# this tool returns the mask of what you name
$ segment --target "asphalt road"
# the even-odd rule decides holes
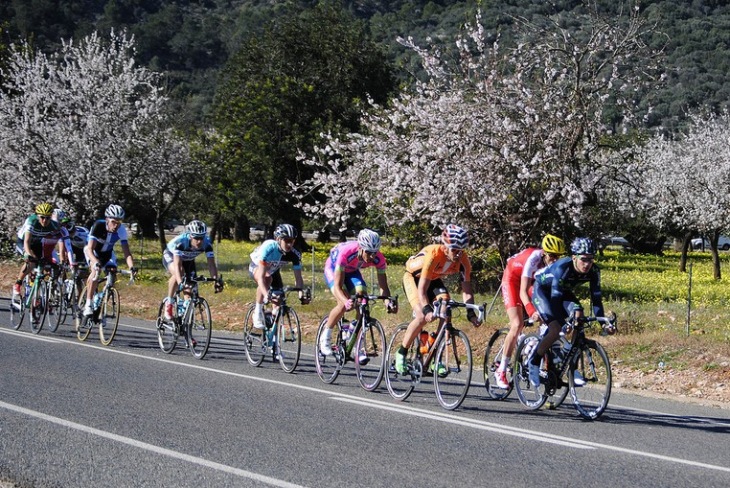
[[[482,386],[474,385],[460,410],[448,413],[439,407],[430,384],[422,384],[405,403],[393,401],[384,386],[372,394],[360,389],[349,365],[334,385],[324,385],[315,374],[311,346],[304,346],[304,358],[295,374],[287,374],[268,359],[257,369],[248,364],[236,337],[216,331],[206,360],[198,361],[182,348],[167,356],[159,350],[152,323],[122,318],[119,333],[110,347],[101,346],[95,331],[85,344],[78,341],[69,325],[62,325],[57,333],[31,334],[26,324],[18,332],[10,329],[6,300],[0,301],[0,478],[22,486],[53,487],[212,487],[304,486],[313,487],[371,486],[376,487],[537,486],[730,487],[730,410],[648,398],[614,392],[606,414],[597,422],[582,421],[568,400],[557,410],[526,411],[513,396],[502,402],[487,400]]]

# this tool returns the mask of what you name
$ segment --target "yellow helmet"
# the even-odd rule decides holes
[[[53,213],[53,206],[49,203],[39,203],[35,208],[35,213],[39,216],[48,216],[50,217]]]
[[[560,238],[550,234],[546,234],[543,239],[541,247],[546,253],[551,254],[557,254],[561,255],[566,254],[566,247],[564,241]]]

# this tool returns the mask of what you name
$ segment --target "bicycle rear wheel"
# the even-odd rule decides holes
[[[597,342],[590,340],[586,340],[574,365],[569,370],[569,378],[570,391],[574,405],[581,416],[590,420],[594,420],[601,416],[607,406],[611,394],[612,378],[609,359],[603,347]],[[576,385],[574,371],[578,372],[582,377],[584,383],[582,386]]]
[[[263,361],[266,348],[265,343],[265,330],[255,328],[253,316],[254,310],[254,305],[251,305],[246,315],[244,329],[244,346],[248,362],[254,366],[259,366]]]
[[[188,344],[194,357],[198,359],[203,359],[207,353],[210,344],[212,332],[212,319],[209,304],[204,298],[199,297],[195,304],[191,304],[192,310],[188,311],[188,319],[190,320],[186,328]]]
[[[85,341],[90,334],[91,329],[94,324],[90,317],[82,315],[85,307],[86,301],[87,286],[85,284],[80,294],[79,293],[77,312],[75,318],[75,326],[77,333],[77,338],[81,341]]]
[[[59,278],[48,283],[48,313],[47,311],[49,322],[48,328],[52,332],[56,332],[63,321],[65,317],[65,309],[63,306],[64,298],[63,296],[64,282]]]
[[[175,349],[178,337],[178,328],[175,322],[176,318],[173,317],[171,320],[165,320],[164,315],[164,309],[167,302],[167,297],[161,301],[158,311],[156,322],[157,333],[159,346],[164,353],[170,354]]]
[[[371,319],[369,323],[362,327],[360,330],[353,355],[355,364],[356,375],[359,383],[365,391],[373,391],[378,388],[383,378],[385,366],[385,356],[386,346],[385,333],[382,325],[377,319]]]
[[[24,320],[26,313],[26,305],[25,307],[26,299],[26,283],[24,282],[21,286],[21,291],[16,300],[12,300],[12,291],[11,289],[10,312],[10,318],[12,327],[16,330],[20,328]]]
[[[565,376],[558,379],[558,384],[560,387],[556,388],[552,395],[549,395],[545,404],[549,409],[556,409],[563,403],[569,392],[569,383],[567,377]],[[569,341],[564,337],[561,336],[554,346],[554,350],[559,348],[563,349],[565,343]]]
[[[396,371],[395,364],[396,353],[401,345],[407,328],[409,323],[403,323],[396,328],[391,337],[387,347],[385,361],[385,372],[386,386],[391,396],[397,400],[402,401],[406,400],[420,381],[422,373],[422,366],[420,361],[417,356],[417,352],[418,344],[417,340],[411,346],[406,357],[406,365],[408,369],[405,374],[400,374]]]
[[[40,280],[36,289],[31,288],[30,316],[29,315],[31,331],[37,335],[41,330],[46,317],[48,296],[47,293],[47,284],[45,280]]]
[[[503,352],[506,338],[510,328],[503,328],[494,332],[489,341],[485,350],[483,366],[484,385],[490,398],[497,400],[502,400],[508,397],[513,388],[512,367],[510,363],[507,367],[506,372],[509,387],[505,389],[497,387],[496,376],[496,372],[503,360]]]
[[[447,339],[442,340],[435,357],[434,385],[437,398],[442,407],[448,410],[453,410],[459,407],[465,399],[469,389],[471,380],[473,363],[472,352],[467,335],[461,330],[452,330]],[[445,373],[440,373],[442,366],[445,367]]]
[[[106,346],[110,345],[116,334],[119,322],[120,304],[118,291],[114,288],[111,288],[106,291],[104,299],[101,305],[101,310],[99,310],[99,333],[101,343]]]
[[[278,349],[278,356],[281,367],[285,372],[290,373],[294,372],[299,362],[301,351],[301,328],[299,319],[295,310],[291,308],[287,308],[285,313],[281,315],[277,328],[276,346]]]
[[[332,336],[331,347],[334,354],[327,356],[322,353],[319,346],[320,342],[320,338],[326,326],[328,316],[325,316],[320,323],[315,342],[315,362],[317,374],[324,383],[331,384],[336,380],[344,364],[346,355],[343,345],[341,329],[342,319],[337,323],[332,330]]]
[[[540,342],[540,336],[536,334],[531,334],[526,336],[518,346],[516,354],[513,377],[514,387],[521,403],[530,409],[536,410],[543,406],[547,399],[547,395],[545,391],[545,385],[541,383],[537,388],[533,387],[529,380],[529,364],[534,350]]]

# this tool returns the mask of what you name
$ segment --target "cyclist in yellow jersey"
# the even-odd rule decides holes
[[[450,299],[449,294],[441,279],[448,275],[459,274],[464,302],[474,304],[474,299],[471,284],[471,262],[465,250],[468,243],[468,236],[466,230],[454,224],[449,224],[443,231],[441,238],[442,243],[427,246],[418,253],[408,259],[403,280],[404,290],[414,313],[414,318],[410,323],[404,335],[402,345],[396,353],[395,367],[399,374],[406,374],[406,357],[408,350],[414,339],[427,323],[439,318],[435,316],[432,304],[436,298]],[[481,325],[474,311],[470,309],[467,312],[467,317],[476,328]]]

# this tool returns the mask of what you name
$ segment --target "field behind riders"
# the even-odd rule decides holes
[[[730,295],[727,284],[729,269],[724,265],[725,278],[719,282],[713,279],[710,253],[690,252],[692,267],[691,310],[688,316],[689,275],[678,271],[679,253],[668,251],[663,257],[626,254],[619,250],[608,250],[595,261],[601,268],[605,309],[616,311],[619,318],[619,334],[599,338],[612,360],[615,386],[713,402],[723,402],[730,408],[730,318]],[[249,254],[258,243],[223,241],[214,245],[219,268],[226,282],[224,293],[214,294],[212,287],[201,286],[201,294],[207,298],[212,309],[214,328],[241,332],[246,311],[254,296],[255,284],[248,274]],[[119,290],[124,302],[123,314],[154,320],[160,300],[166,293],[167,277],[162,268],[158,241],[133,239],[130,245],[141,273],[133,287],[120,282]],[[312,242],[313,249],[302,255],[305,286],[312,287],[314,298],[310,305],[303,306],[293,301],[301,317],[304,348],[313,348],[318,322],[332,307],[335,302],[323,283],[322,268],[332,245]],[[384,246],[382,250],[388,261],[388,279],[392,293],[400,296],[400,312],[396,315],[387,315],[380,303],[372,308],[372,314],[383,323],[387,337],[397,324],[410,320],[411,311],[402,289],[401,281],[404,261],[421,248]],[[467,333],[474,350],[475,367],[480,369],[485,345],[493,331],[507,323],[501,299],[498,295],[483,327],[476,329],[466,323],[466,319],[457,315],[455,323]],[[8,295],[20,263],[17,258],[0,263],[1,284]],[[491,304],[495,296],[496,288],[477,295],[475,302]],[[378,282],[371,269],[365,269],[362,276],[372,286]],[[291,268],[284,267],[282,273],[285,284],[294,284]],[[199,259],[197,265],[200,275],[208,274],[204,259]],[[587,290],[578,288],[578,297],[588,306]],[[720,253],[723,265],[730,263],[730,253]],[[458,290],[455,281],[447,284],[451,290]],[[453,298],[462,299],[459,292]]]

